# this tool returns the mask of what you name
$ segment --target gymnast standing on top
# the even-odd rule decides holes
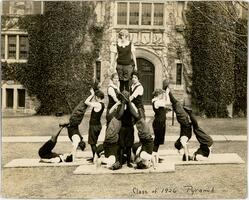
[[[135,48],[133,44],[130,40],[129,32],[124,29],[119,32],[118,37],[117,43],[113,43],[110,48],[111,52],[111,65],[110,69],[112,72],[116,70],[118,74],[120,83],[120,89],[121,93],[124,90],[129,91],[129,82],[131,78],[131,75],[133,71],[137,71],[137,66],[135,52]]]

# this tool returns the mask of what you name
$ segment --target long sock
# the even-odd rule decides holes
[[[123,153],[124,151],[122,147],[120,150],[120,155],[119,153],[120,156],[119,161],[122,166],[123,164]]]
[[[127,165],[129,165],[131,161],[131,147],[128,147],[126,151],[127,151]]]
[[[91,144],[91,148],[93,155],[93,159],[95,154],[95,153],[97,150],[96,144]]]

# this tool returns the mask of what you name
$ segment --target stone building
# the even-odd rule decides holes
[[[19,16],[29,14],[39,14],[43,13],[43,2],[23,1],[4,1],[2,4],[2,15],[1,21],[2,25],[1,30],[1,63],[6,62],[9,64],[22,63],[27,63],[28,53],[29,49],[28,36],[26,32],[18,28],[17,24]],[[14,80],[2,80],[1,85],[1,93],[2,111],[7,112],[34,113],[35,113],[35,109],[39,104],[35,97],[32,97],[28,95],[27,91],[21,84]],[[3,63],[1,66],[3,67]]]
[[[100,14],[98,17],[98,22],[107,24],[103,46],[100,55],[101,69],[98,69],[101,81],[105,80],[110,61],[110,52],[109,50],[111,43],[116,41],[117,33],[122,29],[127,29],[130,33],[131,39],[135,45],[138,68],[141,74],[141,81],[144,87],[144,102],[149,104],[151,100],[151,94],[155,88],[162,88],[162,83],[164,79],[170,80],[171,88],[173,88],[179,99],[183,100],[186,93],[186,83],[187,79],[191,74],[190,58],[189,53],[185,46],[185,42],[182,33],[184,30],[184,9],[186,9],[186,3],[182,1],[168,1],[159,0],[155,1],[123,1],[99,2],[96,8],[96,12]],[[100,64],[96,66],[99,68]]]
[[[157,88],[162,88],[162,83],[164,79],[168,80],[177,98],[185,104],[190,104],[190,97],[191,75],[192,71],[190,59],[190,53],[187,48],[183,35],[185,26],[185,12],[187,8],[187,2],[181,1],[147,0],[133,1],[124,0],[122,1],[116,0],[104,1],[106,0],[95,1],[96,5],[95,12],[99,25],[105,25],[105,29],[102,47],[99,57],[95,67],[95,75],[106,87],[109,80],[107,71],[110,65],[110,45],[116,41],[117,33],[122,29],[126,29],[130,32],[130,36],[136,48],[136,53],[138,68],[141,74],[141,81],[145,90],[143,99],[146,104],[150,104],[152,91]],[[2,21],[1,40],[1,54],[2,62],[14,63],[27,62],[28,52],[28,41],[27,34],[18,28],[15,23],[18,16],[28,14],[42,14],[44,11],[44,2],[38,1],[5,1],[3,4],[3,15],[10,17],[3,23]],[[25,112],[35,112],[35,107],[39,104],[34,101],[35,97],[29,97],[25,89],[18,82],[2,80],[2,110],[11,110]]]

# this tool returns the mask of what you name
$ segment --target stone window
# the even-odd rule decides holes
[[[8,38],[8,59],[16,59],[16,38],[15,34],[13,37],[13,35],[9,35]]]
[[[129,13],[130,15],[129,20],[129,24],[132,25],[139,25],[139,3],[130,3],[130,13]]]
[[[182,64],[181,63],[177,63],[176,70],[176,85],[182,85]]]
[[[26,89],[21,85],[19,84],[17,84],[13,81],[8,81],[3,84],[2,85],[1,91],[2,91],[1,95],[2,101],[2,108],[5,109],[14,109],[12,110],[22,109],[20,110],[26,109],[27,99],[26,101],[27,96],[29,98],[27,95]]]
[[[20,54],[19,58],[22,59],[27,59],[28,57],[28,52],[29,48],[28,37],[26,36],[20,36],[20,40],[19,38],[20,44]]]
[[[4,60],[23,61],[27,61],[29,48],[28,37],[27,35],[11,34],[2,34],[1,37],[1,58]],[[7,42],[7,43],[5,42],[6,40]]]
[[[152,9],[151,3],[142,3],[142,25],[151,25],[151,7]]]
[[[101,61],[96,61],[96,67],[95,71],[96,75],[95,73],[96,77],[96,78],[99,82],[101,78]]]
[[[1,37],[1,58],[5,58],[5,37],[3,34]]]
[[[163,24],[163,4],[159,3],[155,3],[154,6],[154,23],[152,24],[162,26]]]
[[[118,3],[118,9],[117,16],[118,14],[117,21],[118,19],[117,23],[121,25],[126,25],[127,23],[127,3]]]
[[[150,28],[161,27],[162,29],[164,22],[164,3],[158,3],[138,2],[117,2],[117,11],[116,22],[117,26],[123,27],[122,26],[122,25],[126,25],[126,26],[139,28],[139,27],[143,28],[147,28],[152,27]]]
[[[22,1],[14,0],[12,1],[3,1],[3,14],[6,15],[19,15],[36,14],[42,14],[43,12],[43,2],[41,1]]]
[[[18,107],[25,107],[25,89],[19,89],[17,90],[18,92]]]
[[[14,96],[14,89],[6,89],[6,107],[9,108],[13,108]]]

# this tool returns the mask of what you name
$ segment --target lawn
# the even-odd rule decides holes
[[[10,168],[2,168],[2,197],[5,198],[191,198],[206,198],[215,199],[220,198],[224,199],[229,198],[246,198],[247,192],[247,168],[246,164],[228,164],[224,165],[177,166],[175,172],[167,173],[150,174],[102,175],[72,175],[76,167],[64,167]],[[57,117],[53,116],[31,116],[25,117],[2,118],[2,124],[3,136],[45,136],[53,134],[58,131],[58,124],[67,120],[68,116]],[[247,135],[247,119],[208,119],[198,118],[200,126],[207,132],[212,135]],[[37,152],[42,143],[28,143],[2,143],[2,167],[8,162],[17,158],[38,158]],[[247,163],[247,142],[233,142],[225,141],[223,142],[214,142],[212,153],[237,153]],[[174,127],[171,125],[172,121],[168,119],[167,126],[167,131],[166,135],[179,135],[179,124],[175,121]],[[68,142],[59,142],[55,148],[55,152],[62,153],[69,152],[72,145]],[[87,114],[80,126],[80,130],[83,135],[87,134],[89,117]],[[174,142],[166,142],[160,149],[174,149]],[[190,141],[190,148],[195,148],[198,146],[197,142]],[[91,151],[88,144],[86,151]],[[67,135],[66,131],[63,131],[62,135]],[[104,117],[102,122],[105,123]]]
[[[59,123],[67,121],[69,116],[64,116],[60,117],[50,116],[36,116],[22,117],[4,118],[2,119],[3,131],[3,136],[45,136],[53,134],[57,132]],[[227,119],[228,118],[220,119],[221,118],[215,119],[205,119],[198,117],[198,121],[200,125],[205,131],[211,135],[247,135],[247,119],[243,118]],[[179,123],[175,120],[173,127],[171,119],[167,119],[167,130],[166,135],[179,135]],[[88,132],[89,115],[87,114],[80,125],[80,130],[82,135],[86,135]],[[102,124],[105,124],[105,117],[102,117]],[[66,136],[66,132],[61,134]],[[152,119],[149,123],[151,124]]]
[[[2,172],[2,197],[7,198],[192,198],[209,198],[213,199],[222,198],[246,198],[246,186],[247,182],[246,175],[247,171],[246,164],[229,164],[224,165],[177,166],[175,172],[167,173],[150,174],[102,175],[72,175],[76,167],[58,167],[36,168],[4,168]],[[15,158],[36,158],[38,149],[42,143],[4,143],[2,147],[2,163],[3,165]],[[231,152],[238,153],[242,159],[246,161],[247,155],[247,142],[215,142],[213,150],[214,153]],[[65,142],[61,142],[56,149],[57,152],[66,152],[70,150],[70,144]],[[173,149],[173,142],[167,142],[161,147],[164,149]],[[197,142],[190,142],[190,148],[196,147]],[[191,187],[193,190],[186,190]]]

